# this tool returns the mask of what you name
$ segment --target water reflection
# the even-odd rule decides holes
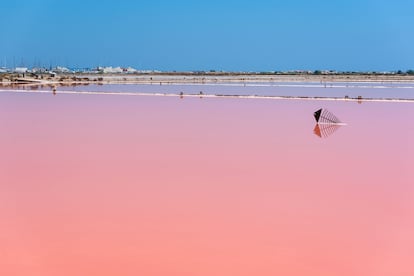
[[[366,103],[363,108],[341,101],[326,103],[328,107],[353,126],[325,143],[308,138],[311,116],[315,109],[315,101],[281,101],[208,98],[206,90],[202,101],[195,91],[190,98],[183,88],[186,99],[180,102],[177,97],[148,97],[134,98],[117,95],[110,96],[65,94],[63,88],[59,87],[59,97],[50,97],[49,93],[0,93],[0,144],[1,148],[0,163],[0,275],[201,275],[288,275],[292,276],[313,275],[414,275],[412,263],[414,220],[414,200],[412,163],[414,130],[410,125],[414,112],[411,104]],[[318,124],[315,133],[320,138],[333,133],[341,125]],[[383,124],[393,127],[390,131],[383,131]]]
[[[334,124],[325,124],[319,125],[321,124],[316,124],[313,131],[314,134],[321,138],[327,138],[336,132],[341,126],[342,125]]]
[[[81,85],[76,83],[67,83],[61,82],[57,83],[53,82],[54,83],[45,83],[41,84],[37,83],[0,83],[0,89],[2,90],[6,90],[10,89],[15,90],[34,91],[48,89],[52,90],[57,87],[74,89],[79,88],[84,88],[89,86],[89,83],[85,83]],[[102,84],[97,82],[96,86],[101,86]]]
[[[251,95],[266,96],[307,97],[330,98],[339,100],[351,100],[360,103],[375,100],[395,100],[414,101],[413,95],[414,83],[409,83],[400,84],[396,85],[392,84],[363,83],[365,84],[349,83],[337,83],[330,88],[328,93],[320,89],[321,85],[314,83],[301,82],[297,83],[261,82],[248,83],[240,82],[219,82],[205,83],[201,82],[197,83],[181,83],[167,82],[161,83],[155,82],[103,84],[101,78],[92,81],[87,78],[82,78],[78,77],[71,82],[65,82],[61,80],[53,83],[56,84],[64,90],[99,92],[132,92],[174,94],[178,94],[182,91],[185,94],[199,94],[201,88],[204,95],[213,95],[217,94],[251,96]],[[38,89],[50,87],[51,83],[33,84],[35,83],[26,84],[0,83],[0,89],[15,89],[28,90],[28,86],[38,86]]]

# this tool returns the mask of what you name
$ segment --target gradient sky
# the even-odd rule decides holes
[[[306,0],[276,1],[264,0],[248,1],[244,0],[232,1],[221,0],[197,1],[182,0],[176,1],[159,0],[149,1],[113,1],[105,0],[95,1],[65,0],[61,1],[43,0],[2,1],[0,21],[1,30],[0,57],[0,66],[62,65],[72,67],[88,67],[100,65],[125,66],[129,65],[142,69],[177,70],[229,70],[254,71],[304,69],[369,70],[405,70],[414,68],[414,56],[412,52],[414,42],[413,19],[414,2],[407,0],[386,0],[310,1]]]

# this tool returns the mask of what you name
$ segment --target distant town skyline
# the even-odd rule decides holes
[[[0,46],[0,67],[15,67],[20,66],[35,67],[63,66],[73,68],[104,66],[132,67],[145,70],[180,71],[208,70],[239,71],[335,70],[344,71],[389,71],[414,69],[414,56],[411,49],[414,44],[413,18],[414,2],[402,0],[388,1],[356,0],[327,2],[322,0],[268,1],[264,0],[250,1],[171,1],[161,0],[148,2],[134,1],[81,1],[21,0],[2,3],[2,14],[0,24],[7,27],[2,29],[2,42]]]

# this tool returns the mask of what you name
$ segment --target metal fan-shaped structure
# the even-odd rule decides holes
[[[314,117],[317,123],[320,124],[339,124],[337,125],[343,124],[337,117],[328,110],[326,109],[322,109],[322,108],[314,112]]]
[[[314,112],[314,117],[317,123],[316,124],[313,131],[315,135],[316,135],[321,138],[326,138],[330,136],[338,130],[341,126],[346,125],[338,118],[336,116],[326,109],[320,109]]]

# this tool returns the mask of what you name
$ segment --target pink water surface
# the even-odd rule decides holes
[[[414,105],[410,103],[372,103],[309,101],[187,98],[150,96],[19,94],[2,92],[0,99],[0,275],[44,276],[63,275],[313,275],[323,276],[348,275],[414,275],[414,126]],[[330,137],[321,138],[313,133],[315,122],[311,114],[320,107],[325,107],[349,125],[338,128]]]

